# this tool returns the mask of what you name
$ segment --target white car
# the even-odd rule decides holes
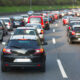
[[[3,20],[7,28],[7,29],[12,31],[13,29],[13,25],[11,19],[7,17],[3,17],[1,18],[0,19],[1,20]]]
[[[44,42],[44,31],[41,25],[42,24],[36,23],[29,23],[24,26],[29,27],[34,27],[37,31],[41,41]]]

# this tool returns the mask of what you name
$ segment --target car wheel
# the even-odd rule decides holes
[[[68,40],[69,44],[72,44],[72,40],[69,38]]]
[[[2,39],[0,40],[2,43],[3,39],[3,36]]]
[[[41,68],[42,69],[39,71],[44,72],[46,71],[45,63]]]
[[[8,72],[8,68],[7,68],[4,66],[2,66],[1,71],[4,72]]]

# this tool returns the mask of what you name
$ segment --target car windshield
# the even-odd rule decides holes
[[[30,18],[30,23],[41,23],[41,18]]]
[[[80,27],[75,27],[72,29],[76,32],[79,32],[80,34]]]
[[[33,30],[20,29],[16,29],[16,32],[15,30],[14,35],[36,35],[36,32]]]
[[[40,42],[35,40],[10,40],[8,43],[8,47],[18,48],[19,46],[19,48],[28,49],[38,48],[40,46]]]

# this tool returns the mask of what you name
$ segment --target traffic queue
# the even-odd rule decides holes
[[[68,25],[67,28],[67,32],[69,43],[72,43],[74,41],[80,41],[80,29],[79,31],[80,26],[79,17],[74,17],[77,15],[75,11],[75,14],[73,14],[73,10],[61,10],[59,11],[43,11],[39,12],[29,11],[28,13],[19,15],[17,16],[5,17],[1,17],[0,20],[0,40],[4,46],[4,47],[1,52],[1,68],[2,72],[6,72],[14,68],[16,69],[16,68],[20,69],[18,68],[34,68],[40,70],[41,72],[45,72],[46,70],[46,53],[44,49],[44,45],[45,45],[49,44],[46,42],[44,35],[45,37],[45,32],[48,30],[50,30],[50,24],[52,24],[57,20],[62,18],[63,24],[64,25]],[[11,33],[11,35],[10,39],[6,42],[4,42],[4,36],[8,35],[9,31],[13,31]],[[72,11],[72,15],[71,13]]]

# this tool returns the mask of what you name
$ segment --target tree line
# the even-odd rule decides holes
[[[32,0],[32,4],[35,5],[70,5],[74,3],[76,4],[80,4],[80,0]],[[21,6],[26,5],[27,7],[30,3],[30,0],[0,0],[0,6]]]

